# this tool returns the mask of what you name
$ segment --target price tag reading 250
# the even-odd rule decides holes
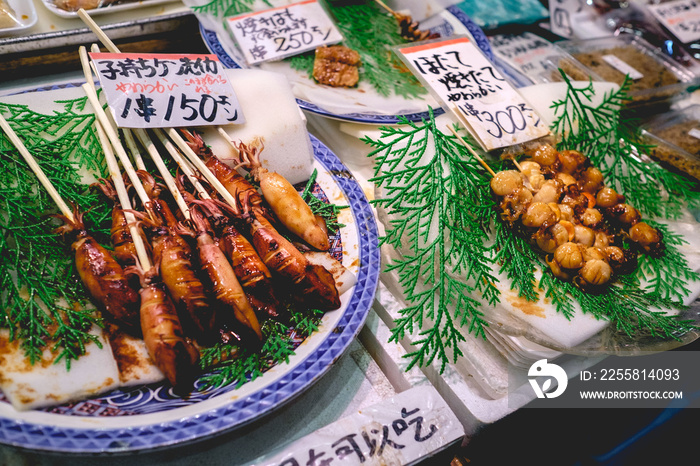
[[[101,85],[118,126],[126,128],[163,128],[189,126],[216,125],[245,122],[240,105],[223,66],[214,55],[137,54],[121,53],[90,53],[98,73]]]
[[[311,50],[321,46],[340,42],[343,38],[326,12],[316,0],[307,0],[290,5],[227,18],[227,24],[248,64],[251,65],[267,61],[277,60]]]
[[[524,142],[547,135],[549,131],[538,115],[468,38],[457,38],[448,40],[398,48],[399,54],[422,82],[429,86],[448,108],[455,109],[468,123],[468,129],[487,151]]]

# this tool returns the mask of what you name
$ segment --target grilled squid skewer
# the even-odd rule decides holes
[[[215,300],[232,310],[236,320],[248,327],[255,332],[259,339],[263,339],[260,326],[254,310],[246,296],[244,291],[232,267],[221,248],[216,244],[210,232],[210,228],[199,209],[193,208],[191,212],[193,222],[196,226],[196,238],[199,257],[199,263],[203,271]]]
[[[183,330],[176,308],[167,292],[165,287],[157,273],[157,267],[152,267],[151,271],[141,275],[141,290],[140,323],[144,341],[150,357],[172,385],[176,391],[186,393],[191,391],[193,381],[197,372],[198,351],[190,341],[185,338]]]
[[[281,223],[292,233],[317,250],[326,251],[330,248],[327,232],[320,227],[316,218],[308,205],[302,198],[294,187],[282,176],[275,172],[270,172],[261,165],[259,158],[262,147],[249,147],[240,142],[237,147],[241,161],[259,184],[264,197]]]
[[[83,220],[83,214],[76,209],[73,214],[73,221],[62,215],[56,216],[63,220],[64,224],[57,228],[56,232],[61,234],[75,237],[71,246],[75,254],[75,262],[78,273],[82,282],[95,303],[104,316],[117,322],[127,329],[139,329],[139,297],[135,290],[130,287],[128,280],[121,265],[115,260],[108,250],[102,246],[86,231]]]

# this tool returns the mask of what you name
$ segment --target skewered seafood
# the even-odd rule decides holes
[[[141,275],[141,288],[139,293],[141,298],[140,315],[140,321],[143,338],[151,358],[173,386],[176,392],[189,392],[196,373],[196,364],[199,358],[199,353],[192,343],[186,339],[181,323],[174,305],[158,275],[157,266],[142,275],[133,266],[129,271]]]
[[[268,268],[259,256],[251,243],[236,227],[231,219],[220,210],[215,201],[209,200],[207,201],[191,201],[198,204],[206,211],[206,215],[214,228],[220,246],[228,258],[239,281],[246,292],[249,301],[259,316],[279,317],[280,304],[272,284],[272,276]]]
[[[242,287],[237,278],[231,265],[221,249],[215,242],[210,232],[210,227],[199,209],[193,207],[191,211],[193,223],[196,227],[196,238],[199,255],[199,264],[208,280],[209,288],[217,302],[225,305],[232,310],[235,317],[238,321],[253,330],[260,340],[262,337],[260,325],[253,309],[246,296]]]
[[[138,313],[139,297],[135,290],[131,288],[121,266],[111,255],[108,250],[99,244],[86,230],[83,219],[83,214],[75,209],[73,222],[63,215],[56,216],[65,223],[56,229],[56,232],[71,238],[72,248],[75,254],[75,262],[78,273],[86,289],[103,315],[120,323],[126,329],[138,329],[139,318]]]
[[[248,224],[254,247],[267,267],[286,279],[291,283],[295,291],[294,295],[301,302],[325,311],[340,308],[340,301],[338,293],[332,274],[322,267],[311,263],[296,247],[279,233],[264,217],[256,216],[251,209],[247,208],[242,215]]]
[[[148,181],[144,185],[151,201],[145,208],[152,220],[140,215],[150,238],[153,251],[154,262],[159,265],[161,278],[177,308],[182,310],[182,318],[193,325],[197,330],[198,336],[206,339],[214,333],[214,313],[211,307],[203,285],[196,272],[192,261],[193,253],[190,246],[180,233],[177,220],[167,203],[159,197],[160,189],[151,175],[141,171],[138,176]]]
[[[113,204],[110,234],[111,241],[114,248],[114,255],[118,262],[124,266],[134,265],[136,260],[137,254],[131,233],[124,212],[119,204],[116,191],[111,181],[107,179],[100,179],[100,182],[94,184],[102,191],[105,196],[111,200]],[[144,245],[148,244],[144,238]]]
[[[520,171],[506,170],[496,173],[490,183],[492,191],[500,200],[501,217],[512,226],[522,230],[539,249],[550,255],[546,261],[554,275],[562,279],[573,280],[579,286],[586,289],[594,289],[609,282],[615,274],[629,274],[636,267],[636,252],[623,246],[621,240],[625,237],[636,251],[659,256],[664,250],[661,233],[641,220],[639,212],[631,205],[624,203],[624,198],[611,188],[604,186],[602,172],[589,164],[589,159],[578,151],[570,150],[559,152],[550,145],[545,143],[524,152],[532,158],[519,162]]]
[[[242,143],[236,146],[239,151],[242,165],[246,167],[254,178],[259,184],[264,198],[271,207],[277,218],[291,232],[317,250],[326,251],[330,248],[327,232],[322,229],[310,208],[291,184],[283,177],[277,173],[269,171],[260,164],[259,155],[264,147],[249,147]]]

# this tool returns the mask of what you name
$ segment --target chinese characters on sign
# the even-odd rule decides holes
[[[143,128],[215,125],[245,122],[240,106],[223,67],[216,57],[211,55],[130,54],[111,53],[91,53],[100,81],[118,126],[128,128]]]
[[[700,40],[700,3],[693,0],[678,0],[647,6],[654,16],[673,34],[683,43],[688,43]]]
[[[227,19],[227,24],[245,58],[247,63],[251,65],[266,61],[280,59],[314,49],[319,46],[341,42],[342,37],[330,18],[316,0],[307,0],[284,7],[280,7],[234,17]]]
[[[546,135],[549,131],[536,113],[495,68],[467,38],[458,38],[449,40],[399,48],[399,52],[415,74],[433,90],[448,108],[455,110],[460,118],[467,121],[468,128],[486,150],[490,150],[532,140]]]

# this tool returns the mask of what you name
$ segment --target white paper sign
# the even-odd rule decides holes
[[[294,4],[227,18],[227,24],[246,60],[249,65],[280,59],[305,52],[321,46],[340,42],[343,38],[334,24],[317,0],[308,0]]]
[[[527,32],[520,34],[500,34],[488,37],[494,53],[512,66],[529,76],[537,76],[546,71],[545,65],[547,58],[555,53],[555,48],[549,41],[534,34]]]
[[[213,125],[245,122],[241,108],[223,66],[215,55],[191,55],[127,53],[91,53],[90,56],[97,70],[101,87],[106,94],[109,106],[119,127],[130,128],[160,128]]]
[[[408,465],[429,457],[449,446],[464,436],[464,430],[460,422],[434,388],[430,386],[417,386],[350,416],[343,418],[300,439],[267,457],[255,461],[250,465],[261,466],[348,465]]]
[[[529,141],[548,134],[549,130],[537,114],[522,97],[506,80],[495,67],[467,37],[461,37],[447,40],[397,48],[398,53],[416,76],[432,90],[448,109],[458,111],[471,127],[467,128],[486,150],[490,150]]]
[[[583,0],[549,0],[550,26],[552,32],[564,38],[573,38],[575,33],[575,18],[581,11],[583,7]]]
[[[654,16],[673,34],[683,43],[689,43],[694,42],[700,39],[700,3],[693,0],[677,0],[654,5],[648,5],[647,7]]]

